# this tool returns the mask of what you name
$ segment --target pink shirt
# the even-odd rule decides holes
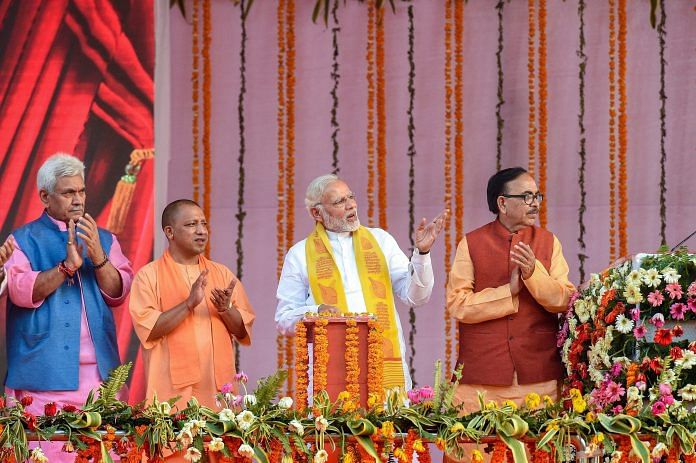
[[[97,388],[101,382],[96,361],[96,354],[87,319],[82,288],[78,271],[76,279],[81,291],[82,307],[80,338],[80,347],[79,388],[74,391],[22,391],[6,388],[6,394],[18,398],[30,393],[34,399],[29,411],[33,413],[42,414],[44,405],[49,402],[55,402],[60,406],[67,404],[78,406],[83,405],[90,390]],[[35,282],[40,272],[32,269],[29,260],[13,238],[15,249],[5,266],[9,298],[18,306],[30,309],[39,309],[44,300],[32,302],[32,295]],[[105,302],[111,307],[117,307],[124,302],[130,290],[133,274],[130,263],[124,255],[116,237],[112,235],[113,241],[109,254],[109,260],[118,271],[122,282],[122,292],[117,298],[113,298],[102,292]],[[62,231],[67,231],[67,225],[63,222],[55,220],[48,216]]]

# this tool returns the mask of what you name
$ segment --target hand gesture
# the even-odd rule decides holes
[[[97,265],[103,261],[105,256],[99,237],[98,228],[96,222],[89,214],[86,214],[77,220],[76,226],[79,230],[76,235],[83,240],[87,247],[87,254],[93,264]]]
[[[224,289],[220,289],[216,288],[211,291],[211,301],[219,312],[224,312],[232,306],[232,300],[231,300],[234,289],[237,283],[237,279],[233,276],[228,286]]]
[[[8,238],[0,248],[0,268],[6,264],[12,254],[14,250],[14,246],[12,240]]]
[[[336,315],[336,316],[340,315],[340,309],[334,306],[325,304],[320,304],[318,307],[318,313],[329,313],[332,315]]]
[[[521,288],[520,273],[520,269],[518,266],[514,266],[511,274],[510,281],[510,286],[511,296],[515,296],[519,294]]]
[[[422,218],[420,223],[414,232],[414,237],[415,245],[421,253],[425,253],[429,252],[436,238],[443,228],[444,222],[447,218],[449,213],[447,210],[443,210],[432,222],[426,224],[426,218]]]
[[[71,218],[68,223],[68,240],[66,246],[66,253],[65,264],[72,270],[76,270],[80,268],[83,262],[82,255],[83,250],[82,245],[78,245],[76,241],[76,236],[75,223]]]
[[[193,284],[189,295],[186,301],[187,308],[192,312],[204,299],[205,295],[204,289],[207,284],[207,279],[208,269],[204,269],[200,274],[196,280]]]
[[[518,242],[510,252],[510,258],[512,263],[518,265],[522,278],[526,280],[531,277],[534,271],[536,263],[535,255],[530,246],[523,242]]]

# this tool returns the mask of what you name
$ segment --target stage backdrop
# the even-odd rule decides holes
[[[310,179],[336,169],[356,192],[361,220],[366,224],[371,201],[375,224],[384,223],[407,253],[409,248],[409,182],[414,180],[414,217],[435,217],[448,202],[453,210],[461,197],[461,229],[468,232],[492,219],[485,202],[486,181],[497,169],[498,128],[501,123],[500,165],[530,165],[529,132],[533,131],[533,166],[546,194],[548,228],[559,237],[575,283],[580,281],[580,254],[585,254],[584,278],[610,264],[610,230],[614,236],[614,255],[656,250],[661,242],[661,181],[664,185],[665,239],[672,246],[696,228],[696,130],[696,12],[692,1],[664,1],[664,139],[661,135],[661,88],[660,33],[650,25],[650,0],[620,1],[536,0],[530,16],[529,1],[470,0],[448,11],[445,1],[395,1],[395,13],[387,4],[382,23],[368,27],[368,2],[338,1],[336,14],[312,23],[313,0],[254,1],[242,28],[239,5],[226,0],[185,1],[186,16],[165,2],[157,2],[156,140],[158,153],[156,210],[171,200],[196,195],[210,213],[212,257],[240,273],[257,313],[252,347],[242,349],[241,366],[255,379],[277,368],[274,318],[278,255],[307,235],[313,225],[303,206],[303,193]],[[452,218],[449,257],[442,235],[431,253],[437,281],[429,304],[415,310],[415,378],[420,385],[431,383],[432,362],[443,357],[450,335],[445,335],[444,286],[456,244],[457,222]],[[413,14],[413,78],[414,172],[409,176],[409,8]],[[614,147],[610,149],[610,102],[614,113]],[[445,31],[460,32],[461,42],[453,36],[447,53]],[[403,324],[409,324],[408,307],[398,306]],[[533,35],[531,76],[529,62],[530,18]],[[162,250],[162,235],[156,230],[156,255]],[[610,93],[610,59],[614,67],[614,87]],[[456,158],[462,158],[461,179],[455,170]],[[584,116],[580,119],[582,78]],[[457,118],[456,101],[461,100],[461,118]],[[384,59],[374,55],[383,43]],[[452,114],[445,123],[448,97]],[[581,14],[584,43],[580,52]],[[661,170],[662,146],[664,150],[664,177]],[[533,111],[530,125],[530,81]],[[383,68],[384,86],[378,83]],[[658,8],[655,21],[663,19]]]
[[[1,0],[0,5],[0,198],[0,240],[4,240],[13,229],[38,217],[43,212],[36,187],[36,172],[44,160],[57,151],[73,153],[86,163],[87,212],[94,216],[101,227],[107,226],[117,184],[128,162],[142,160],[133,198],[128,215],[110,223],[118,223],[118,237],[126,255],[137,268],[151,260],[152,250],[154,164],[148,159],[152,151],[133,151],[137,149],[151,150],[154,146],[153,131],[154,11],[152,1],[62,0]],[[117,309],[118,338],[122,359],[133,358],[138,344],[131,345],[132,324],[125,306]],[[2,327],[2,349],[4,353],[5,302],[0,300],[0,323]],[[4,378],[5,362],[3,354],[0,368]]]

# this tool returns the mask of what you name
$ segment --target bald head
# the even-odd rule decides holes
[[[168,226],[173,226],[176,219],[178,213],[181,208],[187,206],[194,206],[200,208],[200,206],[195,201],[187,199],[180,199],[172,202],[167,205],[163,211],[161,219],[161,225],[163,230]]]

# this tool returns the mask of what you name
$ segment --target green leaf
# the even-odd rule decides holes
[[[256,446],[255,445],[253,449],[256,457],[256,460],[260,463],[269,463],[268,455],[266,453],[262,448]]]

